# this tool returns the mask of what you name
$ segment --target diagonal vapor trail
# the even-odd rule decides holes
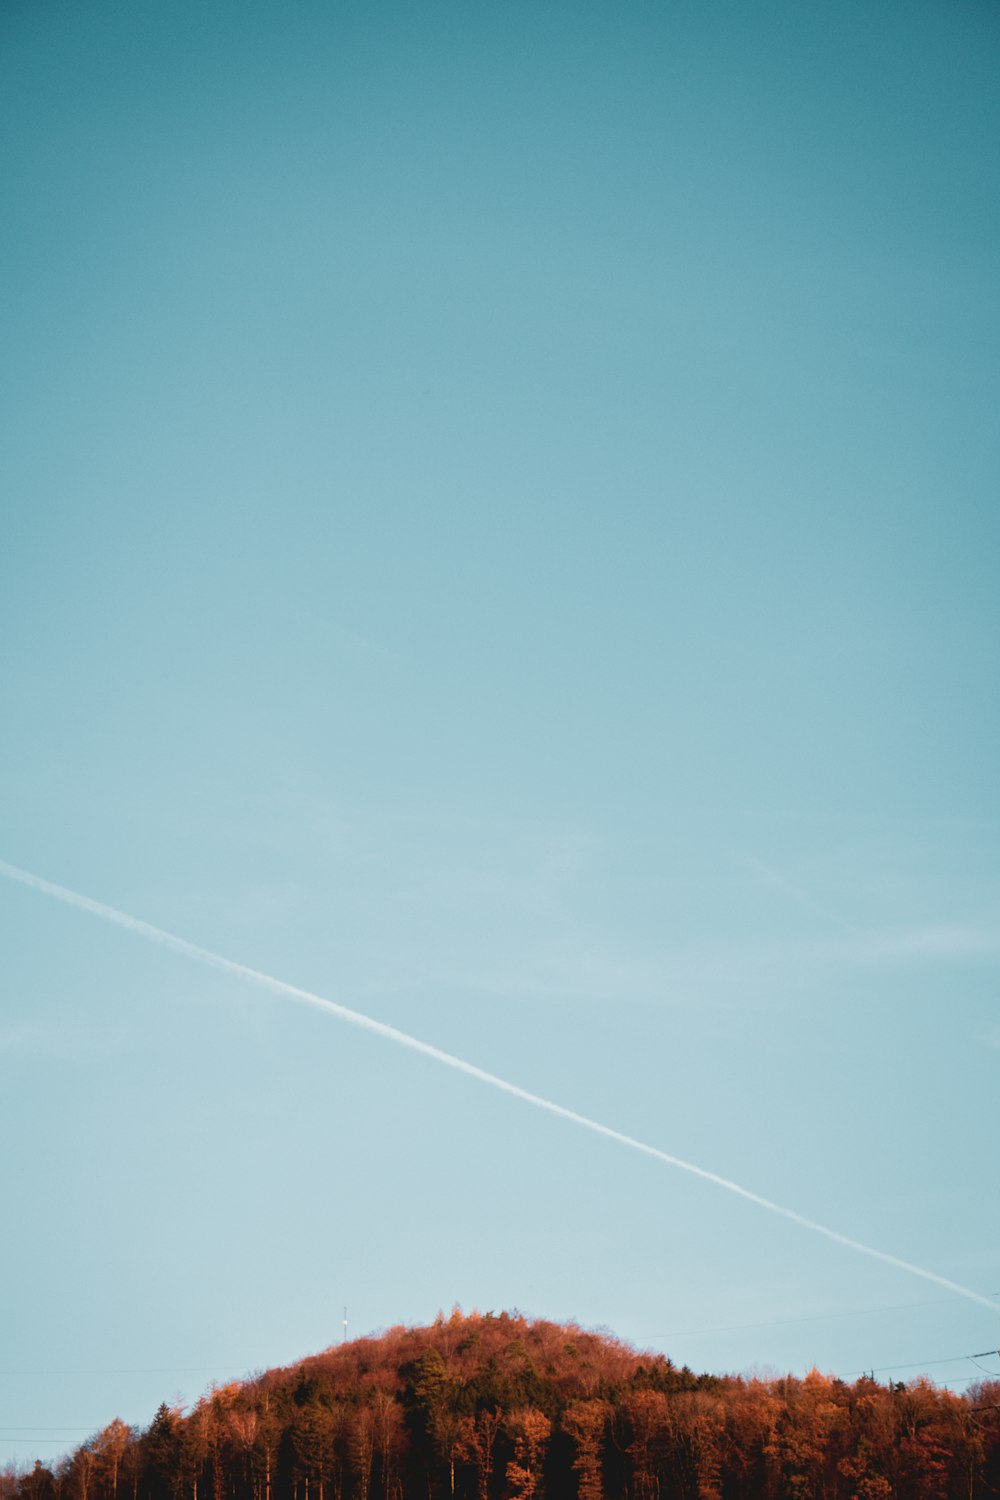
[[[525,1089],[407,1033],[350,1008],[208,950],[124,912],[0,860],[0,875],[215,969],[276,994],[320,1010],[435,1061],[602,1137],[711,1183],[801,1227],[849,1249],[947,1289],[999,1315],[998,1303],[948,1278],[845,1235],[777,1203],[725,1177],[644,1142]]]

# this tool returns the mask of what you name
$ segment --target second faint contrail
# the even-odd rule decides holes
[[[711,1183],[830,1241],[947,1289],[998,1314],[1000,1310],[996,1302],[948,1278],[845,1235],[777,1203],[733,1181],[540,1096],[396,1028],[335,1002],[222,956],[110,906],[0,860],[0,875],[225,973],[285,997],[320,1010],[417,1053],[596,1134]]]

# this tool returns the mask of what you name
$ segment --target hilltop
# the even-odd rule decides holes
[[[427,1327],[399,1327],[319,1352],[291,1365],[209,1390],[187,1413],[163,1404],[145,1431],[115,1420],[52,1470],[38,1462],[29,1474],[3,1476],[0,1500],[565,1500],[925,1500],[991,1500],[1000,1490],[1000,1383],[983,1383],[961,1397],[925,1381],[883,1386],[868,1378],[851,1384],[817,1373],[768,1381],[738,1376],[697,1375],[661,1355],[636,1351],[611,1335],[506,1313],[462,1315],[458,1310]]]

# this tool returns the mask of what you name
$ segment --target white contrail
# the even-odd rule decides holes
[[[343,1005],[226,958],[121,911],[0,860],[0,875],[228,974],[288,998],[323,1011],[431,1059],[569,1122],[711,1183],[842,1246],[947,1289],[998,1314],[1000,1310],[996,1302],[952,1280],[831,1229],[711,1171],[641,1141],[525,1089],[392,1026],[376,1020]]]

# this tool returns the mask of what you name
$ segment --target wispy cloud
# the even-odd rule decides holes
[[[778,892],[799,908],[821,918],[828,923],[843,925],[843,919],[840,914],[816,899],[802,885],[755,856],[744,851],[734,851],[733,858],[753,875],[759,883]]]
[[[933,919],[906,922],[852,921],[834,907],[817,898],[806,885],[743,850],[732,856],[763,886],[780,894],[797,908],[823,920],[830,931],[770,939],[748,945],[748,957],[784,954],[797,964],[868,966],[901,966],[917,962],[964,962],[991,961],[1000,956],[1000,914],[991,913],[967,919]]]
[[[291,613],[312,631],[320,633],[342,655],[358,658],[365,658],[387,664],[402,661],[403,657],[400,652],[358,630],[299,606],[291,606]]]
[[[119,1032],[99,1032],[62,1019],[34,1019],[22,1018],[0,1022],[0,1056],[72,1060],[84,1056],[107,1053],[118,1048],[123,1038]]]
[[[386,663],[398,662],[403,659],[401,653],[358,632],[346,628],[330,625],[330,633],[344,654]]]
[[[958,960],[994,959],[1000,956],[1000,921],[976,923],[935,923],[854,933],[844,940],[844,957],[855,962],[890,963],[897,961],[904,963],[923,959]]]

